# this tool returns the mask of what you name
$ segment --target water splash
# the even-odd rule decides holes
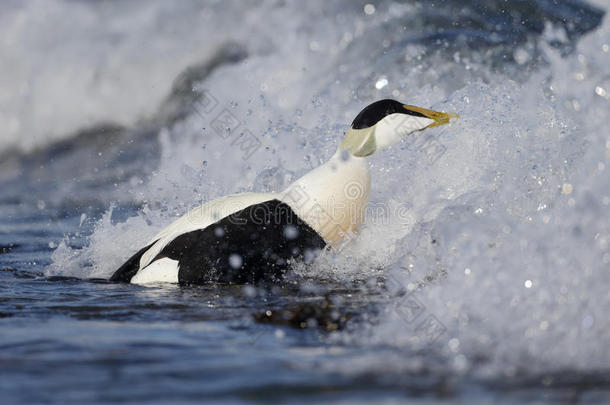
[[[54,252],[50,273],[107,277],[123,259],[146,242],[161,227],[192,206],[230,192],[271,190],[287,180],[276,172],[297,176],[323,162],[333,151],[355,113],[372,98],[388,96],[440,110],[457,112],[461,118],[454,124],[426,131],[426,138],[414,136],[372,160],[372,205],[384,208],[383,216],[368,215],[363,231],[341,254],[323,257],[307,274],[340,282],[386,278],[388,301],[384,309],[350,330],[332,336],[333,342],[358,344],[362,348],[389,347],[392,353],[364,353],[339,361],[321,361],[321,367],[346,374],[389,369],[398,371],[447,368],[458,376],[465,372],[483,378],[554,372],[564,369],[593,371],[606,368],[610,360],[604,347],[610,326],[604,312],[610,302],[607,290],[610,235],[607,165],[610,158],[606,119],[609,110],[608,45],[609,22],[582,39],[569,56],[553,46],[559,28],[548,25],[534,42],[519,43],[520,47],[535,46],[543,61],[513,79],[485,59],[488,51],[464,50],[457,56],[449,46],[432,51],[416,41],[394,47],[387,57],[362,66],[367,42],[379,39],[381,22],[361,14],[333,25],[316,24],[315,33],[302,22],[303,32],[292,31],[268,49],[261,43],[245,62],[219,68],[194,86],[197,92],[209,91],[216,103],[210,112],[204,106],[159,131],[160,164],[146,184],[120,186],[147,208],[125,222],[114,223],[109,212],[96,224],[88,247],[76,251],[63,244]],[[421,321],[405,322],[405,297],[411,294],[424,309]],[[443,333],[431,343],[422,338],[417,329],[428,319],[437,320]],[[261,145],[247,158],[238,141],[247,129]],[[230,126],[215,126],[215,121],[225,109],[238,121]],[[526,65],[523,52],[507,47],[518,66]],[[383,75],[385,85],[371,93],[358,89],[373,87]],[[383,15],[383,7],[377,6],[374,16]],[[267,173],[280,180],[263,181]]]

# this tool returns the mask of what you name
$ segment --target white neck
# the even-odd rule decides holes
[[[344,150],[339,149],[328,161],[297,180],[286,189],[281,195],[281,199],[291,207],[299,217],[315,230],[332,246],[337,247],[359,229],[364,219],[364,211],[369,201],[370,187],[370,175],[367,157],[356,157]]]

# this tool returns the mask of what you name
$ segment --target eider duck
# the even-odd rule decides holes
[[[325,163],[296,180],[283,191],[276,193],[242,193],[216,199],[192,210],[158,233],[149,244],[137,252],[110,277],[111,281],[141,284],[160,282],[187,284],[201,284],[213,282],[232,283],[252,283],[281,280],[292,263],[299,260],[309,262],[323,249],[340,249],[361,226],[364,212],[369,200],[370,178],[368,158],[376,152],[393,144],[411,133],[447,123],[454,115],[404,104],[394,100],[386,99],[369,104],[356,116],[334,155]]]

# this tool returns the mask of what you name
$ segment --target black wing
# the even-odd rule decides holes
[[[253,205],[219,220],[206,228],[181,234],[167,244],[151,262],[166,257],[179,262],[178,280],[180,284],[203,284],[211,282],[240,283],[255,283],[262,280],[276,281],[281,279],[293,261],[314,256],[327,245],[324,239],[295,213],[287,204],[275,199]],[[155,242],[136,253],[114,273],[110,281],[127,282],[140,270],[139,266],[140,258]]]
[[[324,239],[298,216],[287,204],[275,199],[252,205],[227,217],[203,229],[182,234],[169,243],[154,260],[166,257],[178,261],[179,265],[178,279],[180,284],[202,284],[212,282],[237,283],[255,283],[262,280],[279,281],[294,261],[305,258],[314,257],[317,252],[326,246]]]

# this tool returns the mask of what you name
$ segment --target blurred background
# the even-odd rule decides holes
[[[8,0],[0,5],[0,385],[4,403],[214,402],[351,403],[610,403],[610,319],[610,136],[610,27],[607,0],[265,1],[160,1]],[[271,290],[248,286],[118,286],[104,281],[121,263],[163,227],[188,210],[220,195],[246,191],[278,191],[332,155],[357,112],[381,97],[461,115],[458,121],[406,140],[372,159],[372,209],[359,236],[340,254],[325,254],[312,268],[295,268],[294,282]]]

